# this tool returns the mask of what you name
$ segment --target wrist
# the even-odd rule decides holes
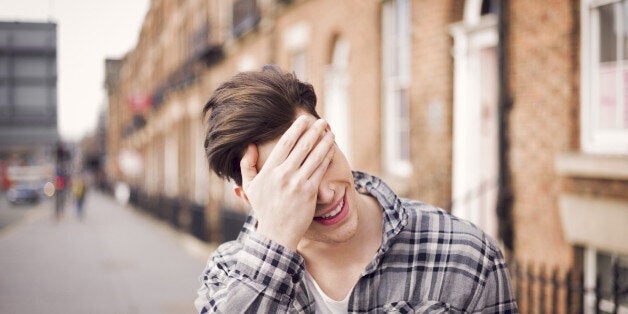
[[[267,238],[275,242],[296,252],[298,243],[299,243],[301,237],[295,232],[288,231],[285,227],[271,226],[258,222],[257,232]]]

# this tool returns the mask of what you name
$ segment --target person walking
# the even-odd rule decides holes
[[[86,191],[86,187],[85,182],[81,175],[78,175],[73,178],[72,183],[72,188],[76,206],[77,213],[77,217],[82,220],[84,217],[84,212],[83,208]]]

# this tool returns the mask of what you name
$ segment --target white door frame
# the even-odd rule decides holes
[[[454,93],[453,126],[452,199],[452,214],[475,223],[493,237],[497,236],[497,222],[485,217],[484,209],[479,194],[484,193],[492,189],[496,191],[497,178],[490,179],[482,185],[478,185],[483,169],[479,166],[482,164],[481,125],[482,110],[480,81],[477,75],[481,73],[480,60],[480,53],[483,48],[497,47],[499,41],[497,16],[490,14],[481,16],[482,0],[467,0],[465,4],[464,21],[450,26],[450,33],[454,40],[453,54],[454,60]]]

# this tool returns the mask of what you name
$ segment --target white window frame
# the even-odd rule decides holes
[[[584,152],[596,154],[628,154],[628,125],[623,129],[606,130],[597,128],[598,112],[596,102],[599,95],[597,80],[598,76],[599,44],[599,12],[597,8],[603,5],[622,2],[622,0],[581,0],[581,7],[581,113],[580,117],[581,131],[581,147]],[[622,107],[624,99],[623,91],[625,83],[617,88],[618,109]],[[623,17],[620,13],[617,27],[623,27]],[[623,46],[618,44],[618,56],[623,55]],[[622,82],[622,73],[618,72],[618,82]],[[618,114],[618,119],[622,118],[624,114]],[[625,63],[628,61],[622,61],[620,56],[620,63]]]
[[[400,143],[400,132],[410,132],[410,100],[411,64],[411,2],[407,0],[390,0],[383,3],[382,18],[382,44],[383,58],[382,63],[383,109],[384,117],[383,126],[384,130],[383,149],[385,169],[392,174],[405,177],[409,177],[412,173],[410,142],[410,134],[406,143]],[[405,103],[398,101],[397,93],[405,89]],[[403,110],[408,113],[406,117],[398,117],[403,105],[409,106]],[[406,149],[410,152],[406,159],[402,155],[403,145],[407,145]],[[395,73],[395,67],[394,62],[399,62],[398,73]],[[408,12],[399,12],[399,7],[405,7]],[[400,24],[406,27],[405,31],[400,28]],[[406,19],[405,25],[401,22]]]

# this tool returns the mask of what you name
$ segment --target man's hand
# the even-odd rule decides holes
[[[259,151],[253,143],[249,145],[240,163],[242,176],[242,187],[258,221],[258,232],[263,235],[289,248],[296,250],[297,245],[312,222],[315,211],[318,188],[330,162],[333,156],[334,135],[330,132],[325,132],[327,124],[324,120],[319,119],[310,126],[306,116],[299,116],[291,126],[278,141],[259,172],[256,167]]]

